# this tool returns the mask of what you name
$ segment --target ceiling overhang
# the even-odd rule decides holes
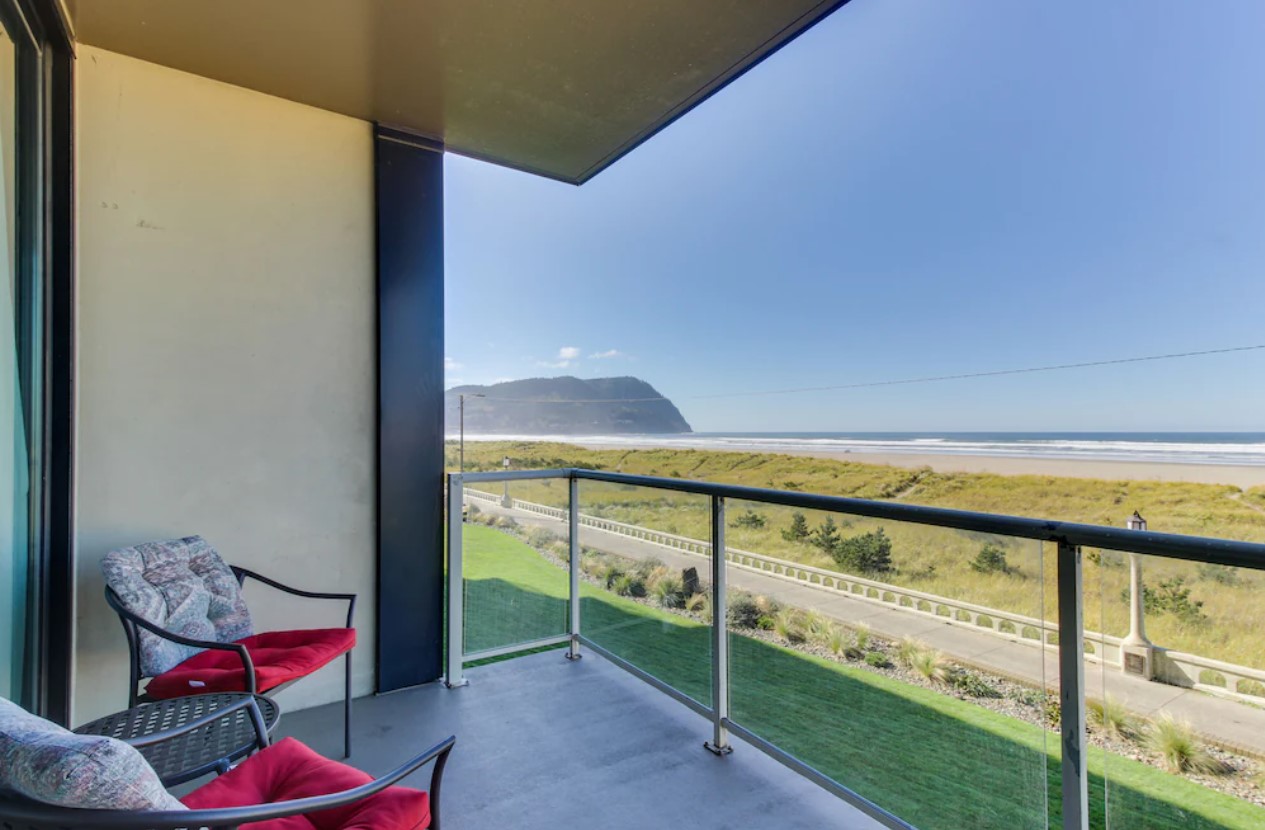
[[[583,183],[848,0],[178,0],[66,0],[80,42],[339,113],[403,129],[438,141],[451,151],[572,183]]]

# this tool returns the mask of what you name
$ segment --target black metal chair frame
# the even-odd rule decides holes
[[[127,609],[115,591],[106,585],[105,596],[107,603],[118,615],[128,641],[130,678],[129,691],[129,707],[135,706],[138,702],[152,699],[139,692],[139,684],[144,677],[141,672],[138,627],[170,641],[196,648],[230,651],[237,654],[243,665],[245,676],[245,692],[258,694],[254,665],[247,648],[241,644],[199,640],[168,631]],[[343,601],[348,602],[346,628],[352,628],[357,594],[316,592],[294,588],[242,567],[230,566],[242,588],[247,578],[253,579],[267,586],[299,597]],[[352,650],[345,653],[344,712],[344,757],[351,756]],[[264,693],[270,696],[303,678],[299,678],[279,685]]]
[[[184,811],[155,811],[151,812],[68,808],[0,798],[0,826],[14,830],[176,830],[180,828],[208,828],[212,830],[236,830],[240,825],[325,810],[347,805],[372,796],[395,784],[429,762],[434,761],[428,790],[431,816],[430,830],[440,830],[440,796],[443,772],[457,737],[451,736],[387,774],[359,787],[336,793],[259,805]],[[253,710],[252,720],[265,744],[267,736],[262,717],[253,699],[249,698],[177,728],[128,742],[134,746],[157,742],[193,730],[246,705]]]

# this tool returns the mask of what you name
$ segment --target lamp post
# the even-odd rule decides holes
[[[1147,638],[1145,631],[1145,597],[1141,563],[1137,554],[1130,552],[1130,625],[1129,632],[1122,642],[1122,668],[1125,673],[1140,675],[1149,679],[1153,678],[1154,656],[1154,646]],[[1126,521],[1126,528],[1136,531],[1147,531],[1147,522],[1136,510]]]
[[[504,487],[502,499],[501,503],[503,507],[508,508],[512,507],[513,503],[510,495],[509,484],[509,480],[503,482]],[[503,467],[507,472],[511,465],[510,457],[505,456],[503,460]]]
[[[464,414],[465,400],[467,396],[465,393],[459,393],[459,472],[464,472]],[[477,398],[485,398],[486,395],[478,393],[470,393],[468,397]]]

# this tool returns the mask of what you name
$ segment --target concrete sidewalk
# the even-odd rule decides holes
[[[950,659],[1036,686],[1057,691],[1059,679],[1057,653],[1023,642],[1008,641],[993,635],[955,626],[892,606],[882,606],[814,585],[732,567],[728,571],[729,586],[770,597],[785,605],[812,610],[849,625],[867,624],[874,633],[887,639],[915,638],[943,652]],[[1085,670],[1087,693],[1094,700],[1109,695],[1123,703],[1133,714],[1146,717],[1162,712],[1187,720],[1207,739],[1239,753],[1265,758],[1265,708],[1220,698],[1199,691],[1148,681],[1087,660]],[[634,559],[659,559],[675,570],[695,566],[706,579],[708,557],[687,553],[623,535],[581,526],[580,541],[585,546]],[[543,527],[565,537],[568,523],[526,511],[478,501],[479,511],[511,517],[521,525]]]

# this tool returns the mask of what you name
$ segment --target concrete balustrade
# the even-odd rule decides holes
[[[949,625],[985,631],[1010,641],[1026,643],[1053,651],[1058,650],[1057,623],[977,605],[866,578],[796,563],[749,551],[727,548],[724,556],[732,566],[847,595],[856,599],[932,618]],[[1172,685],[1189,688],[1265,706],[1265,671],[1156,647],[1156,680]],[[638,539],[663,547],[704,556],[711,556],[710,542],[580,513],[577,521],[583,526]],[[1122,663],[1122,638],[1085,630],[1085,659],[1120,669]],[[566,509],[513,499],[513,508],[565,521],[569,515]],[[465,497],[499,505],[502,496],[465,487]]]

